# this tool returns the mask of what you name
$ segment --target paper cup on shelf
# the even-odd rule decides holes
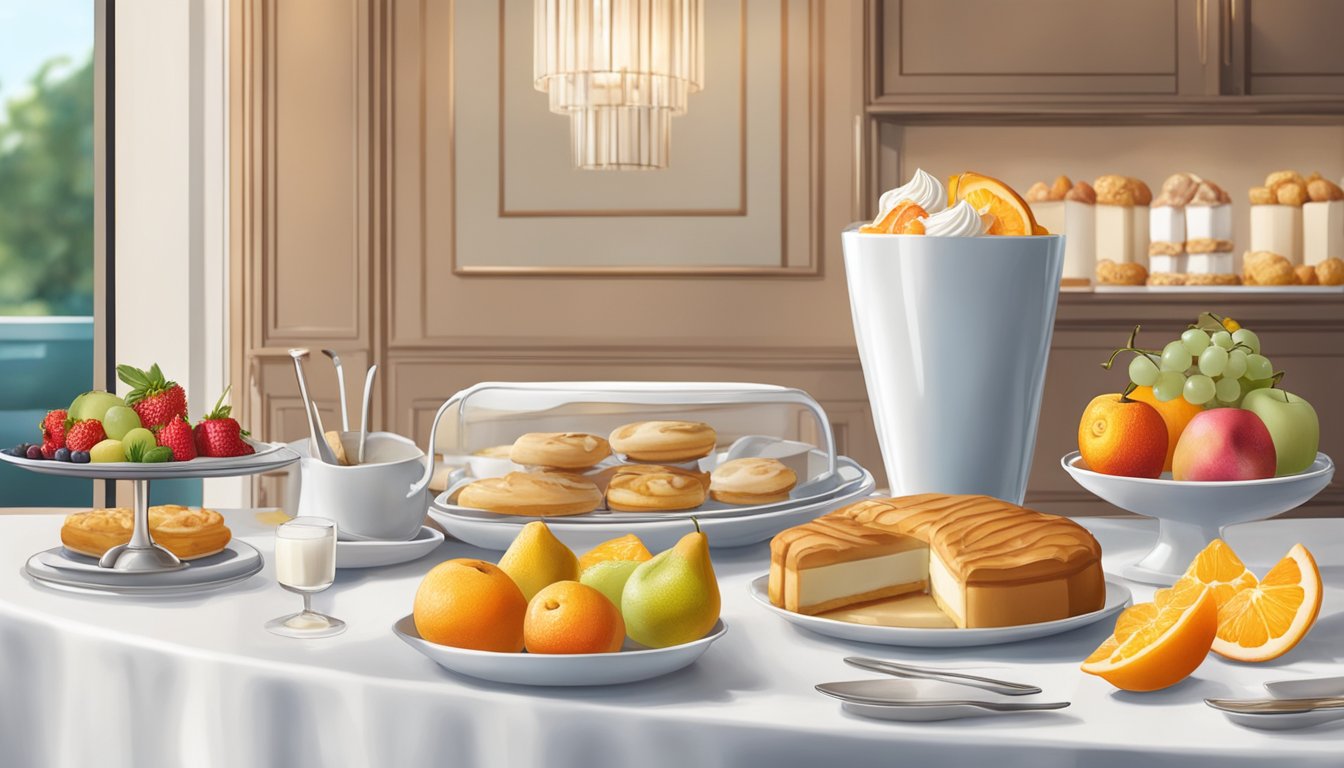
[[[855,334],[889,486],[896,496],[927,492],[989,495],[1014,503],[1023,503],[1033,454],[1064,253],[1063,235],[968,238],[861,234],[853,227],[841,233]]]

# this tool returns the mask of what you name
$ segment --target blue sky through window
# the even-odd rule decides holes
[[[68,56],[70,69],[82,65],[91,50],[94,37],[94,0],[0,0],[0,100],[5,100],[24,93],[32,76],[43,63],[57,56]]]

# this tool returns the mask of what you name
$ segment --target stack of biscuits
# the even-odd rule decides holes
[[[1099,177],[1093,184],[1096,197],[1095,247],[1097,260],[1096,271],[1098,283],[1113,285],[1144,285],[1148,277],[1148,207],[1153,198],[1150,188],[1138,178],[1110,174]]]
[[[785,500],[797,481],[795,473],[776,459],[745,458],[723,463],[707,474],[699,469],[698,460],[712,453],[718,443],[715,429],[701,422],[660,420],[635,422],[616,428],[607,439],[587,433],[527,433],[518,438],[508,450],[508,458],[527,470],[474,481],[458,492],[458,505],[502,514],[543,517],[585,514],[605,505],[610,510],[640,512],[691,510],[704,504],[707,497],[729,504],[756,504]]]
[[[149,532],[153,540],[184,561],[202,558],[222,551],[231,539],[231,532],[220,513],[207,508],[190,508],[178,505],[161,505],[148,508]],[[96,559],[113,547],[130,543],[133,527],[133,513],[127,508],[106,508],[85,511],[68,516],[61,527],[60,536],[64,548]]]
[[[1203,286],[1236,285],[1238,281],[1234,264],[1232,210],[1230,195],[1216,184],[1192,173],[1180,172],[1167,178],[1149,210],[1149,285],[1194,285]]]

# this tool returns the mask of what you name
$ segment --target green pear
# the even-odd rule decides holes
[[[534,521],[525,525],[508,548],[498,564],[515,582],[529,602],[540,590],[558,581],[577,581],[579,577],[577,556],[555,536],[544,522]]]
[[[702,638],[709,633],[718,619],[721,607],[720,593],[710,556],[707,538],[700,530],[697,521],[695,532],[687,534],[673,547],[640,564],[630,575],[622,591],[620,606],[629,638],[645,646],[659,648],[688,643]]]
[[[579,581],[600,591],[619,609],[621,605],[623,589],[630,576],[642,561],[626,560],[607,560],[595,564],[582,571]]]

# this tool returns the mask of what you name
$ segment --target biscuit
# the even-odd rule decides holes
[[[1148,251],[1149,255],[1162,255],[1175,256],[1183,253],[1183,243],[1178,243],[1158,241],[1153,241],[1149,243]]]
[[[1152,202],[1152,192],[1142,181],[1131,177],[1111,174],[1099,177],[1093,184],[1098,204],[1125,206],[1145,206]]]
[[[1296,274],[1290,261],[1281,255],[1265,251],[1249,252],[1244,256],[1243,269],[1243,282],[1248,285],[1277,286],[1294,285],[1297,281]]]
[[[1117,263],[1108,259],[1102,259],[1097,263],[1096,270],[1097,278],[1099,283],[1109,285],[1124,285],[1137,286],[1144,285],[1148,277],[1148,270],[1141,264],[1134,262]]]
[[[1307,202],[1308,196],[1306,185],[1303,183],[1288,183],[1279,186],[1274,191],[1277,203],[1281,205],[1300,206]]]
[[[1218,253],[1229,252],[1233,250],[1234,246],[1233,242],[1229,240],[1206,238],[1199,238],[1185,241],[1185,251],[1188,253]]]
[[[1185,285],[1192,286],[1234,286],[1240,284],[1240,278],[1234,274],[1187,274],[1185,277]]]
[[[612,476],[627,474],[652,474],[668,472],[686,476],[696,479],[707,491],[710,484],[710,473],[702,471],[654,464],[629,464],[615,467]]]
[[[764,458],[742,458],[722,463],[711,472],[710,495],[714,500],[729,504],[746,505],[769,503],[788,500],[790,491],[797,485],[797,477],[794,471],[776,459]]]
[[[1295,171],[1289,170],[1279,171],[1268,174],[1265,181],[1265,186],[1273,192],[1275,192],[1282,186],[1288,184],[1296,184],[1305,185],[1306,181],[1300,174]]]
[[[338,464],[342,466],[350,466],[351,463],[347,454],[341,437],[341,433],[337,431],[326,431],[324,434],[325,441],[331,450]]]
[[[1344,189],[1334,183],[1322,178],[1314,178],[1307,183],[1308,196],[1312,202],[1323,202],[1339,200],[1344,200]]]
[[[1145,284],[1152,286],[1180,286],[1186,284],[1186,275],[1182,273],[1151,273]]]
[[[1311,265],[1299,265],[1294,267],[1297,285],[1316,285],[1319,283],[1315,267]]]
[[[602,500],[602,494],[594,484],[578,476],[561,472],[512,472],[504,476],[478,480],[468,485],[459,492],[457,502],[459,506],[486,510],[500,514],[543,517],[583,514],[597,509]]]
[[[514,442],[509,454],[510,460],[519,465],[551,467],[563,469],[585,469],[596,465],[611,454],[611,448],[608,442],[599,436],[583,433],[567,433],[528,433],[521,436]]]
[[[629,511],[666,511],[692,509],[704,503],[706,495],[706,487],[699,477],[692,473],[665,467],[645,466],[633,471],[618,471],[611,479],[606,492],[607,507],[612,510]]]
[[[1327,286],[1344,285],[1344,260],[1337,258],[1328,258],[1315,266],[1318,284]]]
[[[1064,199],[1087,204],[1096,204],[1097,200],[1097,196],[1094,188],[1088,182],[1079,180],[1072,188],[1066,195]]]
[[[1043,182],[1039,181],[1030,186],[1024,198],[1029,202],[1041,202],[1050,200],[1051,188]]]
[[[712,452],[717,442],[717,435],[711,426],[703,423],[686,421],[646,421],[623,425],[612,432],[609,438],[611,446],[616,452],[636,461],[665,462],[683,462],[701,458]]]
[[[1050,189],[1050,197],[1047,199],[1056,201],[1065,199],[1066,194],[1070,191],[1072,184],[1071,180],[1065,175],[1058,175],[1054,181]]]
[[[1191,173],[1181,172],[1170,176],[1163,182],[1160,193],[1153,201],[1154,206],[1184,207],[1192,201],[1202,181],[1199,177]]]
[[[189,508],[177,505],[161,505],[148,508],[149,533],[155,541],[183,560],[197,559],[222,551],[231,539],[231,532],[218,512],[204,508]],[[62,544],[72,551],[93,557],[101,557],[107,550],[130,541],[133,524],[132,510],[122,508],[92,509],[67,516],[60,533]]]
[[[1257,205],[1276,204],[1277,200],[1275,194],[1268,187],[1258,186],[1250,188],[1248,195],[1249,201],[1252,205]]]
[[[1196,206],[1211,206],[1231,203],[1231,197],[1229,193],[1213,182],[1201,179],[1188,205]]]

